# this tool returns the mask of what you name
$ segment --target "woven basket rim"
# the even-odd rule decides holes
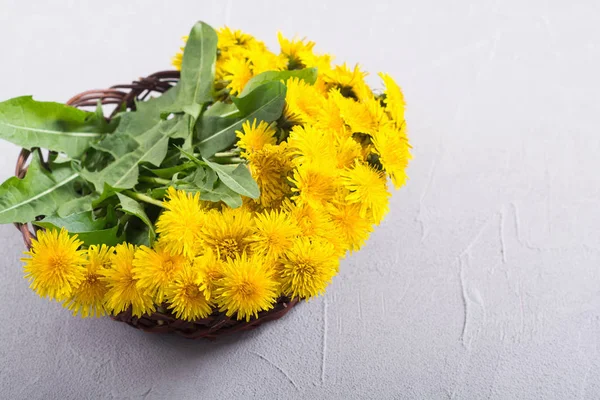
[[[194,339],[204,338],[213,340],[223,335],[253,329],[265,322],[280,318],[298,303],[298,299],[292,299],[281,296],[270,310],[259,312],[257,317],[252,317],[250,321],[233,319],[216,310],[206,318],[192,322],[179,319],[164,306],[159,307],[156,312],[138,317],[133,316],[130,308],[112,317],[113,320],[123,322],[137,329],[153,333],[173,333],[187,338]],[[97,105],[99,100],[102,105],[115,105],[115,109],[107,119],[112,119],[123,106],[130,110],[135,110],[135,101],[143,101],[152,93],[163,93],[179,82],[180,72],[175,70],[167,70],[158,72],[138,79],[130,84],[115,85],[105,89],[90,90],[82,92],[70,98],[65,104],[77,107],[92,107]],[[28,167],[28,161],[33,151],[37,152],[44,165],[48,167],[40,148],[29,149],[22,149],[18,157],[15,169],[15,176],[22,180],[25,175]],[[36,232],[42,228],[32,224],[22,223],[14,223],[15,227],[20,231],[26,248],[31,250],[32,240],[36,238]]]

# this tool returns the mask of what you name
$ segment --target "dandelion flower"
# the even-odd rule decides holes
[[[274,127],[263,120],[257,125],[257,121],[255,118],[252,125],[248,119],[242,126],[242,131],[236,131],[236,134],[239,139],[237,143],[238,147],[248,153],[260,150],[267,144],[274,145],[276,144],[275,131]]]
[[[210,305],[197,282],[198,278],[197,273],[192,267],[189,262],[185,262],[180,270],[178,270],[174,278],[167,288],[165,292],[166,299],[169,304],[169,308],[175,313],[176,318],[188,321],[193,321],[204,318],[211,314],[212,310]]]
[[[140,246],[135,252],[132,271],[134,277],[137,281],[138,288],[147,292],[154,297],[157,304],[161,304],[164,299],[166,289],[175,276],[181,269],[186,261],[185,256],[178,254],[174,254],[164,248],[164,246],[159,242],[154,250],[145,246]]]
[[[218,282],[219,287],[215,290],[216,300],[220,310],[230,317],[236,314],[236,319],[249,321],[252,316],[257,317],[259,311],[272,309],[278,295],[278,283],[273,274],[274,272],[271,265],[264,256],[256,254],[252,256],[242,255],[228,260],[224,265],[224,277]]]
[[[251,236],[253,232],[253,220],[250,211],[242,207],[234,209],[225,207],[220,211],[213,210],[207,216],[206,223],[200,232],[204,245],[215,253],[220,259],[224,261],[229,258],[233,258],[246,251],[250,251]]]
[[[240,46],[246,48],[250,47],[251,45],[259,43],[253,36],[244,32],[240,30],[233,30],[226,26],[217,30],[218,42],[218,47],[222,49],[226,49],[230,47],[236,46]]]
[[[385,98],[386,110],[398,127],[402,126],[404,123],[404,117],[406,104],[403,93],[392,77],[383,73],[379,74],[385,85]]]
[[[210,301],[214,299],[214,292],[217,286],[218,281],[223,277],[223,262],[216,256],[214,252],[209,250],[202,255],[195,258],[193,262],[193,267],[197,272],[197,283],[204,294],[207,301]]]
[[[288,140],[288,146],[290,147],[292,154],[296,155],[294,161],[297,165],[306,163],[315,162],[327,163],[330,165],[322,165],[323,168],[335,168],[336,156],[336,150],[334,146],[335,143],[332,136],[327,134],[324,130],[314,128],[313,126],[307,125],[304,126],[296,125],[291,130]]]
[[[249,169],[253,177],[256,181],[259,187],[261,195],[257,201],[262,207],[277,207],[291,192],[291,188],[287,178],[291,176],[293,168],[292,158],[291,153],[288,148],[287,143],[284,142],[278,145],[266,145],[260,150],[245,156],[249,161]]]
[[[253,75],[248,61],[244,58],[235,57],[229,59],[224,62],[223,67],[224,75],[223,79],[229,81],[228,87],[232,95],[236,95],[240,93]]]
[[[323,168],[318,164],[311,163],[309,164],[303,164],[294,171],[293,176],[289,181],[295,185],[292,189],[295,194],[294,198],[296,202],[306,203],[314,207],[318,207],[332,199],[336,193],[338,187],[338,177],[336,172],[327,168]]]
[[[334,224],[339,231],[340,235],[345,242],[345,248],[352,251],[359,249],[364,243],[373,229],[372,222],[365,218],[361,217],[361,205],[356,203],[352,204],[342,201],[338,201],[328,205],[327,209]]]
[[[328,242],[320,240],[311,240],[307,238],[298,238],[290,249],[283,256],[278,267],[278,277],[282,285],[282,292],[286,295],[292,298],[300,298],[307,299],[323,293],[326,287],[337,272],[339,263],[339,259],[332,244]]]
[[[287,88],[284,111],[284,118],[292,124],[302,124],[314,122],[321,108],[325,101],[323,97],[314,86],[307,83],[299,78],[293,77],[286,81]]]
[[[281,50],[281,54],[285,56],[288,60],[288,70],[301,69],[306,67],[301,60],[306,57],[306,53],[312,53],[315,43],[311,41],[307,41],[305,38],[301,39],[291,39],[293,40],[286,39],[280,31],[278,34],[278,39]]]
[[[326,100],[323,101],[319,110],[318,111],[316,119],[314,123],[315,128],[322,130],[328,130],[340,133],[346,131],[345,122],[341,115],[341,112],[334,97],[329,96]]]
[[[247,53],[247,57],[251,64],[251,68],[254,75],[257,75],[263,72],[284,70],[287,68],[288,60],[284,55],[277,55],[268,50],[264,46],[256,45],[251,45]]]
[[[345,241],[340,236],[339,231],[333,222],[329,214],[322,207],[314,208],[307,204],[297,204],[288,200],[284,203],[283,210],[290,215],[290,217],[299,228],[303,237],[322,239],[333,244],[338,254],[345,252]]]
[[[153,301],[152,296],[138,287],[137,281],[134,277],[132,269],[135,251],[134,245],[129,244],[118,244],[115,249],[115,253],[111,257],[111,266],[104,271],[104,277],[101,279],[106,283],[108,290],[105,296],[105,308],[115,316],[131,307],[132,315],[137,317],[154,312],[155,308]]]
[[[166,210],[160,215],[156,224],[157,232],[161,237],[161,241],[165,248],[175,254],[182,254],[189,258],[194,257],[198,252],[201,244],[199,241],[199,234],[204,224],[206,211],[200,200],[200,193],[188,194],[181,190],[178,191],[171,187],[169,187],[167,195],[168,200],[163,203]]]
[[[91,245],[87,251],[87,259],[84,264],[85,268],[84,279],[74,291],[64,305],[67,308],[72,311],[74,315],[80,314],[82,318],[91,317],[99,317],[106,314],[104,307],[104,298],[107,291],[106,282],[102,280],[104,273],[110,266],[111,260],[111,256],[114,252],[113,248],[102,244],[101,246]]]
[[[355,203],[360,205],[360,216],[364,219],[367,215],[367,211],[371,212],[374,220],[377,224],[382,220],[384,215],[389,211],[388,202],[391,195],[386,186],[386,179],[383,173],[366,164],[359,163],[357,162],[352,169],[348,169],[341,173],[341,178],[344,186],[351,192],[345,198],[350,203]]]
[[[268,258],[275,259],[285,252],[290,247],[293,242],[294,238],[300,235],[300,229],[289,216],[287,213],[276,211],[266,211],[255,216],[255,233],[252,238],[252,245],[254,252],[266,255]]]
[[[38,231],[38,237],[32,241],[31,251],[23,253],[29,257],[20,259],[24,264],[25,278],[29,279],[31,288],[41,296],[60,301],[68,299],[85,277],[85,269],[83,265],[85,261],[84,252],[78,249],[83,243],[75,236],[70,236],[65,228],[58,230]]]
[[[335,68],[323,71],[323,79],[329,89],[334,88],[338,90],[343,97],[361,100],[365,93],[370,94],[371,92],[365,82],[364,78],[366,77],[367,73],[361,71],[357,64],[351,71],[345,63],[342,65],[336,66]]]
[[[363,160],[363,150],[360,144],[352,137],[348,137],[346,138],[341,138],[337,140],[337,144],[335,148],[336,154],[337,168],[341,168],[341,169],[352,166],[358,160]]]
[[[376,152],[379,156],[379,160],[387,174],[391,177],[392,182],[397,189],[404,185],[407,179],[406,170],[409,161],[412,157],[410,153],[410,147],[405,132],[405,124],[399,129],[391,124],[385,124],[374,134],[372,139]]]
[[[338,89],[332,89],[329,93],[330,97],[335,101],[340,110],[340,114],[345,122],[350,128],[352,132],[371,134],[377,130],[379,121],[373,117],[368,107],[364,103],[356,101],[354,99],[344,97]]]

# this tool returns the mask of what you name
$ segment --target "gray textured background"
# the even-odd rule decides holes
[[[348,1],[258,2],[208,1],[83,1],[41,2],[0,0],[0,99],[29,93],[41,100],[63,101],[84,89],[101,88],[169,67],[169,59],[195,20],[244,29],[276,48],[276,29],[317,40],[319,50],[333,52],[339,61],[360,62],[377,84],[376,71],[388,71],[403,87],[409,104],[407,116],[414,152],[409,185],[393,195],[390,214],[362,251],[347,258],[325,296],[294,309],[287,317],[251,333],[214,343],[148,335],[105,319],[79,321],[58,305],[40,299],[26,288],[19,260],[23,244],[12,226],[0,226],[0,397],[8,399],[85,399],[311,398],[600,399],[600,359],[598,353],[600,305],[599,121],[600,57],[597,1],[482,1],[401,1],[352,3]],[[12,174],[17,148],[0,142],[0,179]]]

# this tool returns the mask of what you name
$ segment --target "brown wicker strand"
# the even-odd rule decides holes
[[[191,322],[178,319],[164,305],[155,312],[149,315],[144,315],[139,318],[132,315],[131,308],[112,317],[116,321],[123,322],[137,329],[153,333],[174,333],[183,337],[193,339],[205,338],[213,340],[222,335],[253,329],[265,322],[280,318],[298,303],[299,300],[280,297],[271,310],[260,312],[256,318],[252,318],[248,321],[228,317],[224,313],[216,311],[206,318]],[[113,104],[117,106],[108,119],[112,118],[124,108],[135,111],[135,101],[142,101],[154,92],[163,93],[176,84],[179,80],[180,75],[179,71],[161,71],[140,79],[129,84],[115,85],[107,89],[85,91],[69,99],[67,104],[76,107],[95,107],[99,101],[102,105]],[[36,238],[35,232],[40,228],[30,224],[15,223],[16,228],[20,231],[27,249],[31,249],[32,240]],[[22,149],[16,162],[15,176],[22,180],[27,171],[31,150]],[[39,149],[31,149],[39,152],[40,158],[47,168],[47,163]]]

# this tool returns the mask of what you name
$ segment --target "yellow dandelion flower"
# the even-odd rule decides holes
[[[259,187],[261,195],[256,201],[263,207],[278,207],[285,197],[291,194],[291,188],[288,179],[293,169],[292,156],[286,142],[277,145],[265,145],[261,150],[245,155],[249,162],[249,169],[253,177],[256,181]]]
[[[287,90],[286,95],[284,111],[284,116],[286,120],[293,124],[302,124],[314,122],[319,114],[325,100],[315,87],[298,78],[294,77],[286,81]]]
[[[326,100],[323,101],[317,115],[316,120],[314,123],[315,128],[319,129],[328,130],[340,133],[345,133],[346,129],[345,126],[345,122],[341,115],[341,111],[333,97],[329,96]]]
[[[410,146],[405,131],[405,124],[399,129],[391,124],[385,124],[374,134],[372,139],[376,152],[383,167],[386,172],[390,177],[394,185],[397,189],[404,185],[407,179],[406,170],[409,161],[412,157],[410,153]]]
[[[290,217],[299,228],[302,236],[309,238],[320,238],[332,244],[335,248],[337,254],[341,254],[346,251],[345,246],[346,242],[340,237],[339,232],[328,213],[322,208],[316,208],[312,207],[307,204],[297,204],[287,199],[284,203],[283,210],[290,215]]]
[[[244,58],[236,57],[232,57],[224,62],[222,67],[224,76],[223,77],[224,80],[229,81],[227,88],[229,88],[232,95],[236,95],[241,92],[249,80],[252,78],[253,74],[250,67],[250,63]]]
[[[360,215],[363,219],[367,217],[367,212],[371,212],[375,223],[379,223],[383,217],[389,210],[389,201],[390,193],[387,188],[385,175],[367,164],[363,164],[357,162],[353,168],[344,170],[341,174],[342,183],[350,193],[344,198],[350,203],[355,203],[360,205]]]
[[[185,48],[185,44],[189,38],[187,35],[182,37],[183,43],[184,41],[184,46],[180,47],[180,51],[172,58],[172,64],[177,70],[181,70],[181,67],[183,59],[183,52]]]
[[[217,257],[213,251],[209,250],[202,255],[194,259],[193,263],[193,267],[198,273],[196,282],[204,294],[207,301],[210,301],[214,299],[214,292],[217,286],[218,281],[223,277],[223,262]]]
[[[250,62],[243,58],[235,57],[227,60],[223,65],[224,74],[223,79],[230,82],[227,86],[229,89],[231,94],[235,96],[236,94],[241,93],[248,82],[253,75],[250,66]]]
[[[308,68],[316,67],[321,74],[322,71],[331,70],[331,63],[333,59],[333,56],[329,54],[316,54],[311,51],[301,51],[297,54],[301,64]]]
[[[366,94],[371,94],[370,90],[366,84],[364,79],[367,75],[367,73],[361,71],[357,64],[351,71],[345,63],[332,69],[324,70],[322,77],[328,90],[334,88],[338,90],[343,97],[359,100]]]
[[[37,238],[33,240],[31,249],[23,254],[30,257],[20,259],[25,263],[24,270],[25,276],[30,282],[30,288],[41,296],[60,301],[68,299],[85,277],[84,256],[85,252],[77,249],[84,243],[77,239],[77,235],[70,236],[65,228],[58,230],[38,231]]]
[[[289,216],[287,213],[276,211],[266,211],[255,216],[255,233],[252,238],[252,245],[254,252],[262,254],[272,259],[275,259],[285,252],[290,247],[294,240],[300,233],[300,229]]]
[[[288,70],[301,69],[307,67],[302,62],[302,58],[306,56],[307,53],[312,53],[315,43],[311,41],[307,41],[306,38],[300,39],[295,38],[291,40],[285,38],[281,32],[278,32],[278,39],[282,54],[288,59]]]
[[[74,313],[72,315],[80,315],[84,318],[89,317],[99,317],[106,314],[104,307],[104,300],[107,289],[106,282],[102,280],[105,270],[110,267],[111,259],[114,249],[103,244],[100,246],[93,245],[88,248],[87,253],[87,259],[84,264],[85,268],[84,279],[74,291],[69,298],[63,305]]]
[[[328,168],[323,168],[321,165],[314,163],[300,165],[294,172],[290,181],[294,186],[291,190],[295,193],[294,200],[298,203],[306,203],[313,207],[319,207],[331,200],[334,196],[339,187],[339,182],[337,170],[332,170]]]
[[[292,128],[287,142],[293,154],[297,156],[293,161],[298,165],[314,162],[312,163],[320,162],[323,168],[335,168],[336,156],[334,137],[330,132],[314,128],[310,125],[301,126],[297,125]]]
[[[385,98],[386,110],[398,127],[402,126],[404,122],[404,117],[406,104],[403,93],[392,77],[383,73],[379,74],[385,85]]]
[[[248,257],[245,253],[228,260],[224,265],[224,276],[218,283],[218,287],[215,291],[216,299],[220,311],[230,317],[235,314],[237,319],[249,321],[252,316],[257,317],[260,311],[272,309],[278,295],[278,283],[274,276],[274,271],[270,262],[263,256],[256,254]]]
[[[345,242],[345,249],[353,251],[358,250],[364,243],[373,229],[372,222],[368,219],[361,217],[361,205],[355,203],[351,204],[343,201],[338,201],[333,204],[328,205],[327,210],[334,224],[338,230],[340,235]]]
[[[217,30],[218,42],[218,47],[222,49],[226,49],[233,46],[250,47],[251,45],[255,45],[259,43],[253,36],[244,32],[240,30],[233,30],[226,26],[225,26]]]
[[[242,125],[242,131],[235,131],[238,138],[237,146],[246,152],[250,153],[262,149],[266,144],[275,145],[276,141],[275,135],[276,131],[274,126],[262,120],[257,127],[257,121],[255,118],[251,125],[249,120]]]
[[[153,249],[141,245],[135,252],[132,271],[134,277],[137,281],[138,288],[149,293],[155,300],[157,304],[161,304],[165,296],[165,291],[174,277],[183,267],[187,259],[182,254],[173,253],[165,248],[159,240],[157,246]]]
[[[222,260],[233,258],[238,255],[250,250],[250,245],[254,224],[251,212],[243,207],[233,209],[225,207],[220,211],[212,210],[207,216],[206,223],[200,232],[201,237],[205,246],[213,251]]]
[[[137,317],[154,312],[155,306],[151,295],[139,288],[135,279],[132,271],[135,249],[133,245],[124,243],[116,246],[115,253],[111,257],[111,266],[104,271],[104,277],[101,279],[106,283],[108,290],[105,296],[105,308],[115,316],[131,307],[132,315]]]
[[[175,314],[176,318],[188,321],[195,321],[206,317],[211,314],[212,309],[203,292],[197,282],[198,278],[198,274],[192,267],[189,262],[185,262],[182,267],[175,275],[173,279],[166,289],[165,294],[169,307]]]
[[[295,241],[293,245],[283,256],[278,267],[278,277],[282,286],[282,292],[287,296],[294,298],[308,299],[316,296],[324,292],[326,287],[337,272],[339,267],[339,259],[332,244],[326,241],[304,238],[300,238]]]
[[[363,157],[363,150],[360,144],[352,137],[348,137],[344,138],[340,138],[338,139],[335,147],[336,153],[337,168],[344,168],[352,166],[357,160],[361,160]]]
[[[366,105],[351,98],[346,98],[336,89],[332,89],[329,93],[329,95],[336,103],[340,110],[340,114],[345,122],[350,128],[352,132],[371,134],[378,129],[379,123],[371,114],[370,110]]]
[[[204,224],[206,211],[200,199],[199,193],[191,194],[181,190],[178,191],[170,187],[167,194],[167,200],[163,203],[166,210],[162,212],[157,221],[156,226],[161,242],[165,249],[175,254],[182,254],[189,258],[194,257],[198,252],[200,248],[199,234],[201,229]]]
[[[264,46],[258,45],[251,45],[247,53],[247,58],[251,64],[251,68],[254,75],[257,75],[263,72],[285,70],[288,62],[286,57],[283,55],[277,55],[268,50]]]

